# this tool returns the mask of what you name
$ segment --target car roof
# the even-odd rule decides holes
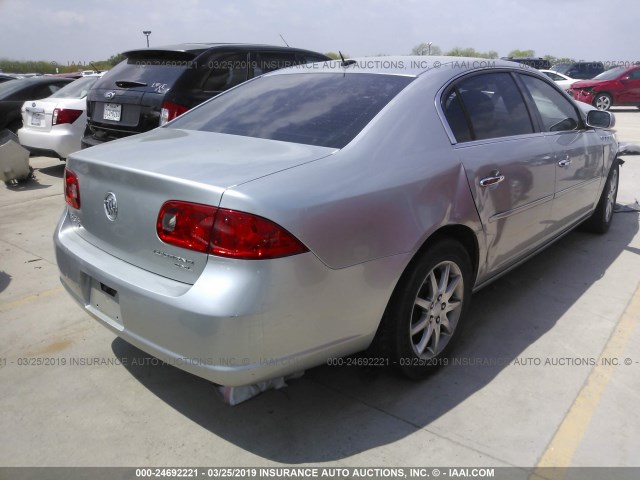
[[[492,59],[465,57],[433,56],[384,56],[380,57],[365,57],[348,59],[346,67],[341,60],[335,60],[313,64],[299,65],[271,72],[266,75],[278,75],[305,72],[322,73],[341,72],[339,73],[349,72],[383,74],[409,76],[416,77],[432,71],[441,71],[444,67],[449,71],[451,77],[463,72],[484,68],[515,68],[530,71],[537,71],[518,63],[497,59]]]
[[[51,83],[61,81],[69,81],[69,83],[75,79],[64,77],[57,77],[49,75],[43,75],[39,76],[20,78],[14,78],[26,85],[29,83]]]
[[[147,49],[146,48],[134,49],[123,52],[124,56],[136,55],[153,54],[153,52],[176,52],[189,53],[198,55],[208,50],[216,47],[242,50],[257,49],[294,50],[293,51],[316,53],[309,50],[294,47],[278,46],[263,44],[229,43],[184,43],[178,44],[160,46]]]

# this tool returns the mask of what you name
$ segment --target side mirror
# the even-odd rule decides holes
[[[607,111],[595,110],[590,110],[587,114],[587,120],[586,122],[588,126],[596,128],[605,128],[603,129],[613,128],[615,125],[615,117],[613,113]]]

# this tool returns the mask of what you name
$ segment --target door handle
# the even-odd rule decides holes
[[[570,165],[572,162],[568,155],[564,158],[564,159],[558,162],[558,164],[560,167],[564,167]]]
[[[501,175],[499,171],[494,171],[491,176],[481,179],[479,183],[481,187],[488,187],[499,184],[501,182],[505,179],[505,175]]]

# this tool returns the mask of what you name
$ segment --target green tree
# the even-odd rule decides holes
[[[516,49],[512,51],[506,56],[511,57],[519,58],[526,57],[535,57],[535,51],[530,49],[531,50],[522,50]]]
[[[493,59],[498,57],[498,53],[496,51],[482,52],[478,52],[473,48],[469,47],[465,48],[455,47],[446,53],[447,56],[469,57],[484,58]]]
[[[412,48],[411,55],[423,56],[430,55],[442,55],[442,51],[440,47],[436,45],[423,42],[419,44]]]
[[[125,56],[121,53],[117,53],[119,54],[113,55],[105,62],[107,63],[111,66],[115,66],[116,65],[125,59]]]
[[[341,60],[340,55],[339,53],[331,52],[327,52],[329,53],[325,53],[325,55],[331,58],[337,60]],[[344,58],[346,59],[350,58],[350,55],[345,53],[343,53]]]
[[[556,57],[552,55],[546,55],[542,58],[549,61],[552,66],[558,63],[570,62],[574,62],[575,60],[571,58],[563,57]]]

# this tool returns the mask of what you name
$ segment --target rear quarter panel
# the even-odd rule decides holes
[[[240,185],[226,191],[220,206],[256,213],[277,222],[295,235],[330,268],[339,269],[389,256],[417,251],[431,234],[444,225],[459,224],[469,227],[478,237],[479,251],[483,251],[482,229],[462,166],[453,154],[451,145],[434,108],[435,94],[441,84],[428,78],[417,78],[402,92],[347,146],[329,157]]]

